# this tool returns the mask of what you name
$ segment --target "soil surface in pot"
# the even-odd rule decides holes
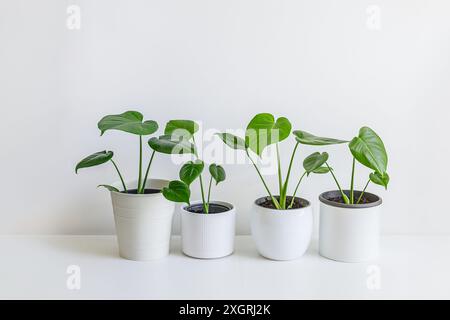
[[[208,214],[222,213],[230,210],[231,209],[223,205],[210,203],[209,207],[209,211]],[[203,209],[203,205],[201,204],[194,204],[196,205],[192,205],[186,208],[187,211],[194,213],[205,214],[204,210]]]
[[[272,209],[276,209],[276,208],[271,199],[269,198],[271,197],[267,197],[263,202],[257,204],[259,205],[266,208]],[[297,209],[305,207],[305,204],[300,200],[301,199],[296,197],[293,205],[290,209],[286,209],[288,210],[293,209]],[[292,197],[288,196],[287,195],[286,200],[287,206],[289,206],[292,200]],[[278,200],[279,200],[279,197],[274,197]]]
[[[162,191],[159,189],[145,189],[144,192],[144,194],[154,194],[159,193]],[[121,193],[133,194],[137,194],[137,189],[132,189],[125,192],[126,191],[121,191]]]
[[[338,196],[340,197],[331,197],[326,199],[333,202],[335,202],[345,204],[345,202],[342,197],[343,196]],[[371,201],[368,199],[363,195],[363,196],[359,202],[358,204],[366,204],[374,202],[375,201]],[[359,195],[358,196],[357,198],[355,195],[355,204],[358,199]]]

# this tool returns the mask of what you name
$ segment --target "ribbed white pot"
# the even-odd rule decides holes
[[[279,210],[267,208],[259,205],[267,199],[265,196],[256,200],[253,206],[251,222],[251,230],[258,252],[263,256],[269,259],[276,260],[293,260],[303,255],[309,246],[311,238],[313,224],[312,209],[309,201],[302,199],[301,200],[304,207],[296,209]]]
[[[162,193],[146,194],[131,194],[115,192],[111,192],[111,196],[114,214],[120,256],[126,259],[143,261],[148,260],[160,259],[168,255],[169,251],[172,220],[174,209],[174,203],[167,200],[163,197]],[[158,179],[148,179],[145,188],[161,189],[168,185],[169,181]],[[136,188],[137,180],[126,184],[128,189]],[[120,183],[115,183],[114,186],[121,190],[122,188]]]
[[[181,226],[182,248],[183,253],[189,256],[196,258],[208,259],[224,257],[233,253],[234,249],[235,225],[236,215],[234,206],[228,203],[219,201],[211,201],[211,203],[222,205],[230,209],[228,211],[220,213],[192,213],[187,210],[187,205],[181,207]],[[190,205],[201,204],[201,201],[195,201]]]
[[[319,253],[326,258],[343,262],[362,262],[376,259],[379,253],[379,219],[382,200],[377,195],[366,192],[365,194],[370,201],[370,203],[354,205],[348,205],[331,201],[329,199],[340,195],[339,191],[330,191],[323,193],[319,196],[320,204],[319,248]],[[355,191],[356,198],[360,195],[360,191]]]

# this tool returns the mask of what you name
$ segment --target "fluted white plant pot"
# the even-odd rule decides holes
[[[302,206],[301,208],[281,210],[272,209],[261,206],[261,203],[267,200],[267,197],[263,197],[256,200],[253,206],[251,221],[251,230],[258,252],[263,256],[269,259],[276,260],[292,260],[298,258],[304,254],[309,246],[311,238],[313,223],[312,210],[310,202],[304,199],[300,198]]]
[[[120,256],[126,259],[143,261],[163,258],[168,255],[169,251],[172,221],[174,210],[174,203],[169,201],[164,198],[161,192],[149,194],[131,194],[119,192],[111,192],[111,196]],[[161,189],[169,184],[169,181],[158,179],[148,179],[146,185],[146,189]],[[129,190],[137,188],[137,181],[132,181],[126,185]],[[113,186],[122,191],[122,183],[115,183]]]
[[[376,259],[379,253],[379,219],[382,199],[376,195],[365,191],[365,195],[369,201],[369,203],[350,205],[332,201],[329,199],[341,196],[339,191],[329,191],[323,193],[319,196],[320,204],[319,243],[319,253],[326,258],[343,262],[364,262]],[[355,197],[358,198],[361,192],[355,190]]]
[[[185,205],[181,207],[181,226],[182,248],[183,253],[191,257],[205,259],[219,258],[232,254],[234,250],[235,224],[236,216],[234,205],[220,201],[211,201],[211,204],[224,206],[227,211],[218,213],[193,213],[188,210],[189,206]],[[201,201],[191,202],[191,206],[201,205]]]

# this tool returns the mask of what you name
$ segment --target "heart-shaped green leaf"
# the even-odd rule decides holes
[[[216,183],[216,185],[225,180],[226,179],[226,175],[225,171],[222,166],[214,164],[211,164],[209,167],[209,171]]]
[[[313,173],[320,174],[325,174],[331,171],[330,170],[328,167],[321,166],[323,167],[320,167],[312,171]]]
[[[176,202],[180,202],[190,204],[190,190],[188,186],[184,182],[176,180],[169,182],[168,188],[167,186],[162,189],[162,193],[165,198],[170,201]]]
[[[95,166],[108,162],[113,156],[113,152],[111,151],[102,151],[90,155],[83,159],[76,165],[75,172],[76,174],[79,169],[84,168]]]
[[[379,136],[371,129],[367,127],[362,127],[359,132],[359,134],[357,137],[353,138],[349,145],[350,150],[352,154],[356,159],[359,162],[365,166],[372,169],[381,174],[385,173],[387,168],[388,159],[386,151],[383,143]]]
[[[239,149],[244,150],[246,149],[245,140],[239,137],[232,134],[226,133],[216,133],[216,134],[225,144],[234,149]]]
[[[100,130],[102,135],[108,130],[118,130],[138,135],[149,135],[157,131],[158,125],[154,120],[143,121],[143,116],[140,112],[134,111],[127,111],[123,113],[116,115],[108,115],[102,118],[98,123],[98,127]]]
[[[332,138],[320,137],[313,135],[305,131],[297,130],[296,130],[292,132],[295,136],[296,140],[297,141],[302,144],[309,145],[326,145],[339,144],[349,142],[347,141]]]
[[[288,137],[291,131],[291,124],[287,118],[283,117],[278,118],[276,121],[273,115],[268,113],[262,113],[256,115],[249,123],[246,130],[245,144],[260,157],[266,146],[282,141]]]
[[[386,172],[382,174],[378,173],[379,172],[374,172],[369,175],[370,180],[374,183],[378,185],[384,186],[386,190],[390,179],[388,174]]]
[[[189,140],[199,128],[199,125],[195,122],[191,120],[170,120],[166,125],[164,133],[165,135],[174,136],[182,136]]]
[[[321,152],[315,152],[310,155],[304,159],[303,164],[303,166],[308,175],[312,172],[319,169],[328,159],[329,156],[327,152],[319,153]]]
[[[151,138],[148,142],[149,146],[154,150],[161,153],[170,154],[191,154],[189,153],[195,154],[196,150],[195,146],[193,144],[182,137],[173,137],[169,135],[164,135],[157,138],[155,137]]]
[[[180,168],[179,176],[181,180],[189,186],[202,172],[204,168],[204,164],[201,160],[197,160],[195,163],[191,161],[189,161],[183,165],[181,169]]]
[[[101,185],[96,186],[99,187],[103,187],[112,192],[121,192],[118,189],[110,185],[101,184]]]

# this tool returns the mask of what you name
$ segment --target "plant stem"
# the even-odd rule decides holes
[[[277,160],[278,174],[278,180],[279,188],[280,200],[280,204],[283,208],[283,189],[282,191],[283,185],[282,179],[281,164],[279,149],[279,146],[277,142],[276,145]]]
[[[355,164],[356,160],[354,156],[353,158],[352,167],[351,179],[350,190],[350,203],[353,204],[354,204],[354,180],[355,168]]]
[[[205,197],[203,185],[202,175],[200,174],[199,176],[199,180],[201,191],[202,202],[204,211],[206,212],[204,213],[208,213],[208,206],[205,201]]]
[[[349,200],[347,196],[344,193],[341,187],[334,174],[332,170],[329,166],[327,162],[325,162],[325,163],[329,170],[332,175],[333,179],[334,179],[339,190],[342,196],[345,203],[348,204]]]
[[[212,179],[212,175],[210,178],[208,190],[207,202],[208,210],[209,212],[210,200],[211,191]]]
[[[139,171],[138,176],[137,193],[140,194],[141,192],[142,174],[142,137],[140,134],[139,139]]]
[[[263,184],[271,199],[273,203],[277,209],[281,209],[279,202],[274,198],[267,185],[263,177],[258,168],[253,160],[250,156],[247,149],[246,148],[246,153],[248,158],[250,159],[258,174]]]
[[[142,183],[142,190],[143,194],[145,192],[145,188],[148,176],[153,159],[156,151],[154,150],[152,153],[152,154],[147,167],[143,182]]]
[[[358,198],[357,202],[356,203],[356,204],[360,204],[359,203],[361,200],[364,193],[370,182],[370,179],[369,179],[366,184],[363,190]]]
[[[125,192],[129,192],[128,191],[127,189],[123,178],[118,167],[115,162],[111,159],[110,161],[111,161],[115,168],[118,174],[120,179]]]
[[[303,178],[307,172],[305,171],[300,178],[297,184],[293,194],[292,197],[290,204],[288,208],[288,209],[292,208],[292,207],[294,203],[295,196],[299,187],[300,184]]]
[[[294,158],[296,153],[297,148],[299,144],[299,142],[297,142],[293,150],[290,161],[286,177],[286,179],[283,186],[283,194],[286,200],[288,185],[288,184],[292,167]]]

